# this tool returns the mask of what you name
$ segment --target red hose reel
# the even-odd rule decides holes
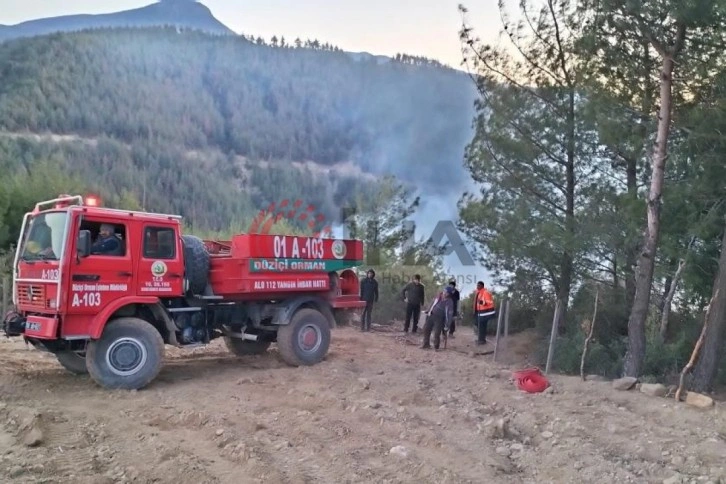
[[[516,384],[519,389],[528,393],[539,393],[545,391],[550,385],[548,379],[544,376],[539,368],[534,367],[513,372],[513,377],[516,382]]]

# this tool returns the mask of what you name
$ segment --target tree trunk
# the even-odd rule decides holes
[[[697,392],[704,393],[712,391],[714,381],[723,352],[724,336],[726,324],[726,226],[725,228],[722,243],[718,270],[713,289],[713,295],[707,316],[706,326],[701,353],[694,370],[691,388]]]
[[[569,303],[570,291],[571,291],[572,267],[572,261],[571,260],[563,262],[562,273],[560,280],[561,284],[557,294],[557,299],[560,305],[561,309],[559,313],[558,330],[558,335],[564,334],[566,331],[566,321]]]
[[[596,292],[594,306],[593,316],[591,321],[589,330],[588,334],[584,343],[583,350],[581,357],[580,374],[582,381],[586,380],[584,368],[585,368],[585,363],[589,346],[593,338],[597,315],[598,309],[599,292],[599,288],[596,288]]]
[[[625,276],[625,298],[626,310],[628,313],[631,311],[635,295],[635,270],[637,263],[638,244],[634,243],[630,243],[626,245]],[[637,200],[638,196],[637,175],[637,159],[634,157],[630,157],[627,162],[627,187],[629,197],[633,200]],[[645,139],[646,134],[643,132],[643,139]]]
[[[685,259],[680,259],[675,275],[670,278],[670,282],[667,285],[668,289],[663,301],[660,328],[660,337],[662,341],[665,341],[668,328],[669,318],[671,310],[672,301],[674,297],[677,287],[683,271],[686,265]]]
[[[644,154],[648,136],[647,123],[641,122],[637,129],[639,144],[633,156],[628,157],[626,164],[626,174],[627,192],[631,202],[638,201],[638,158]],[[636,288],[635,274],[639,249],[639,243],[632,241],[626,245],[625,278],[625,308],[627,315],[631,312],[635,296]],[[650,116],[653,106],[653,92],[648,81],[650,76],[651,46],[647,40],[642,42],[642,68],[641,77],[643,81],[643,86],[641,110],[642,115],[645,119]]]
[[[653,152],[651,181],[647,204],[647,228],[636,273],[635,295],[628,323],[628,348],[624,363],[624,372],[626,376],[639,377],[644,363],[646,342],[645,327],[650,301],[655,260],[660,233],[660,223],[661,201],[667,155],[667,145],[671,120],[672,92],[672,77],[674,69],[674,60],[672,55],[664,55],[660,84],[660,110],[655,148]]]
[[[658,304],[658,311],[662,314],[669,294],[674,281],[674,277],[673,272],[678,270],[680,267],[677,260],[671,258],[668,262],[668,269],[669,273],[666,277],[664,285],[663,293],[660,300]]]
[[[558,299],[561,305],[560,318],[558,326],[561,333],[566,329],[566,320],[574,269],[573,252],[572,245],[577,238],[576,231],[575,208],[576,185],[575,168],[576,123],[575,116],[575,93],[572,88],[569,93],[569,100],[567,120],[568,129],[567,138],[566,194],[566,212],[565,216],[566,236],[565,248],[562,259]]]

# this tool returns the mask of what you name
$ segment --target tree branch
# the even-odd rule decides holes
[[[564,54],[564,50],[561,37],[559,25],[554,9],[553,0],[548,0],[548,4],[550,12],[552,16],[553,23],[555,30],[555,36],[556,42],[558,46],[558,57],[560,61],[562,71],[565,77],[566,82],[568,87],[572,88],[573,86],[572,80],[569,71],[567,67],[566,60]]]
[[[536,90],[530,87],[527,87],[513,79],[512,77],[492,65],[481,53],[474,44],[474,40],[468,37],[469,28],[463,27],[460,33],[460,39],[471,48],[476,59],[488,70],[502,77],[509,83],[530,94],[545,103],[551,106],[556,112],[560,111],[557,105],[539,94]],[[482,89],[478,82],[477,87],[482,94]]]
[[[562,81],[553,73],[550,70],[543,67],[528,56],[514,39],[513,35],[508,28],[508,23],[505,19],[502,11],[503,7],[500,0],[499,10],[500,12],[500,18],[510,40],[521,56],[534,68],[543,72],[554,80],[556,84],[561,84]],[[526,9],[523,2],[521,2],[520,7],[523,12],[525,12],[525,17],[528,21],[528,24],[537,38],[546,44],[543,38],[539,34],[533,25],[529,22],[529,18],[526,14]]]
[[[549,213],[559,219],[562,217],[559,212],[566,213],[565,209],[549,199],[528,185],[509,168],[505,163],[501,162],[498,156],[497,156],[487,141],[485,144],[487,150],[495,163],[511,177],[522,185],[523,190],[524,190],[545,204],[545,209]],[[546,207],[551,207],[548,211]]]
[[[672,48],[670,54],[673,59],[674,59],[679,55],[683,48],[685,43],[686,34],[687,28],[684,22],[678,22],[676,37]]]

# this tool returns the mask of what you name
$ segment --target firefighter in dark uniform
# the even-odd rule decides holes
[[[438,351],[440,344],[440,337],[443,332],[447,331],[453,319],[453,302],[452,297],[454,289],[448,285],[443,292],[439,295],[428,312],[427,319],[423,329],[423,342],[422,349],[430,349],[430,340],[432,329],[434,333],[434,348]]]
[[[459,316],[459,309],[460,293],[456,287],[456,281],[453,279],[449,281],[449,286],[454,289],[452,295],[453,307],[454,317],[448,332],[449,337],[453,338],[454,333],[456,325],[456,321]]]
[[[422,307],[425,301],[425,287],[421,282],[421,276],[416,274],[413,281],[408,283],[404,288],[402,292],[402,296],[406,302],[406,317],[404,325],[404,332],[408,333],[411,321],[413,322],[412,333],[416,333],[418,329],[418,325]]]
[[[373,269],[369,269],[365,279],[361,282],[360,289],[360,294],[361,300],[365,301],[366,305],[361,317],[361,331],[370,331],[372,312],[374,303],[378,302],[379,296],[378,282],[375,278],[375,272]]]

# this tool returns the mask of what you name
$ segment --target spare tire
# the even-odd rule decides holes
[[[189,285],[189,291],[193,294],[203,294],[207,285],[208,281],[210,265],[210,258],[209,253],[202,239],[195,236],[187,235],[183,235],[182,239],[184,247],[184,255],[185,277]]]

